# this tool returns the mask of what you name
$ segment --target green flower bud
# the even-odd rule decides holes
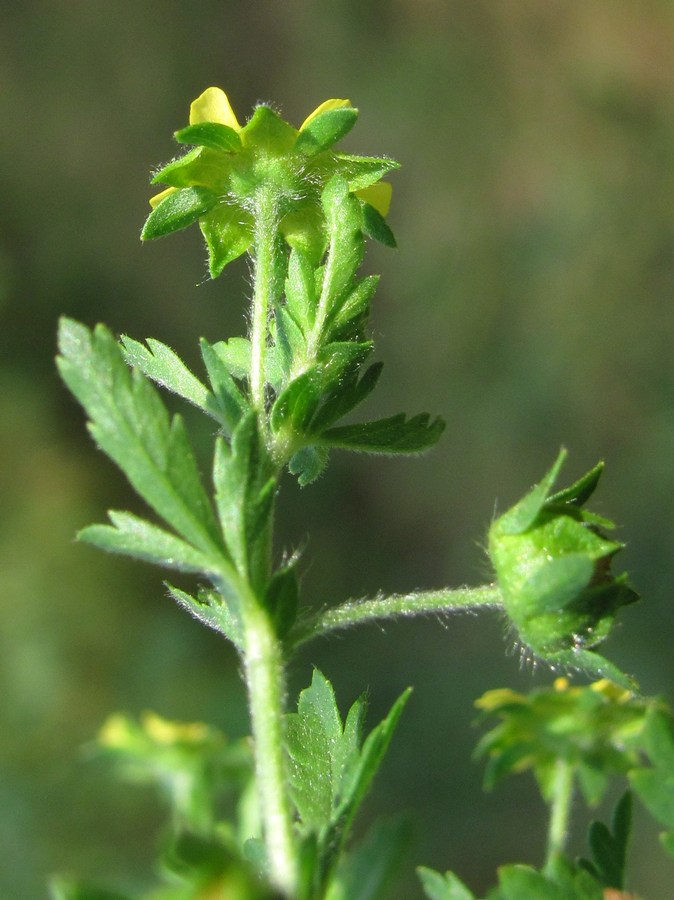
[[[583,505],[594,491],[603,468],[601,462],[570,487],[551,495],[551,490],[567,454],[563,449],[550,471],[523,499],[492,524],[489,533],[489,552],[502,594],[504,609],[522,641],[543,658],[562,657],[569,650],[582,659],[583,652],[599,644],[609,633],[619,608],[638,599],[637,594],[628,586],[626,573],[615,577],[610,570],[612,559],[624,544],[606,537],[603,532],[614,527],[613,523],[584,509]]]

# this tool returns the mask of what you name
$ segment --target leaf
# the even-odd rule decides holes
[[[369,367],[360,379],[358,370],[342,375],[336,386],[325,398],[320,408],[312,420],[311,425],[313,433],[319,433],[350,412],[364,401],[374,389],[377,383],[383,367],[383,363],[379,362]]]
[[[157,393],[139,371],[130,372],[122,356],[121,348],[107,329],[99,324],[93,332],[73,320],[63,319],[60,326],[58,368],[65,382],[85,409],[90,419],[89,430],[100,448],[119,466],[139,495],[185,540],[210,558],[224,558],[222,541],[212,508],[204,490],[181,419],[177,416],[171,421]]]
[[[51,900],[131,900],[129,895],[100,888],[85,882],[75,882],[70,879],[55,877],[49,882]]]
[[[302,129],[299,134],[295,146],[295,150],[308,156],[312,156],[328,149],[349,132],[355,124],[358,114],[358,110],[351,107],[345,107],[326,110],[313,117]]]
[[[397,248],[397,243],[395,237],[389,225],[379,211],[368,203],[362,202],[362,229],[364,234],[369,237],[390,248]]]
[[[499,883],[503,900],[572,900],[562,889],[550,881],[542,874],[527,866],[519,865],[507,865],[499,868]],[[573,900],[580,900],[574,896]]]
[[[422,883],[426,897],[430,900],[476,900],[475,896],[456,875],[448,871],[444,875],[425,867],[417,867],[417,873]]]
[[[275,572],[270,580],[265,593],[265,604],[271,615],[278,638],[283,640],[296,621],[299,603],[299,587],[294,560],[288,565],[282,567]]]
[[[293,249],[290,255],[288,266],[288,272],[285,284],[285,294],[288,312],[297,324],[304,332],[308,332],[314,322],[317,303],[316,288],[314,270],[307,256],[299,250]]]
[[[319,444],[362,452],[381,454],[412,454],[422,452],[436,444],[446,425],[439,417],[431,421],[429,414],[423,413],[409,419],[403,414],[360,424],[334,427],[322,433],[319,438]]]
[[[235,129],[218,122],[203,122],[182,128],[175,133],[176,140],[180,143],[207,147],[214,150],[229,152],[236,152],[242,149],[241,139]]]
[[[354,323],[364,318],[367,314],[371,301],[379,282],[379,276],[373,275],[359,279],[353,288],[340,302],[339,306],[335,308],[332,319],[329,323],[330,333],[333,339],[340,339],[343,331],[353,327]]]
[[[297,476],[299,485],[303,487],[313,482],[320,476],[327,466],[328,458],[328,452],[326,448],[311,446],[305,446],[295,453],[291,458],[288,464],[288,469],[291,474]]]
[[[298,704],[298,713],[286,715],[287,748],[290,758],[290,784],[292,797],[303,825],[309,831],[319,833],[329,825],[332,817],[335,788],[333,778],[333,748],[339,744],[342,734],[342,728],[332,686],[318,670],[314,670],[311,686],[301,692]]]
[[[218,201],[217,195],[209,189],[202,187],[188,187],[179,189],[165,197],[149,215],[141,232],[141,240],[155,239],[186,228],[210,211]]]
[[[402,713],[411,693],[409,687],[396,701],[384,720],[372,730],[365,741],[357,763],[350,766],[346,764],[339,788],[339,805],[334,816],[338,821],[343,815],[346,821],[345,831],[348,831],[350,824],[367,792],[376,773],[380,767]]]
[[[266,529],[274,501],[277,487],[272,466],[258,431],[257,418],[255,412],[249,412],[242,418],[232,435],[231,452],[221,439],[217,442],[214,464],[214,482],[216,490],[216,505],[226,543],[238,570],[247,578],[260,570],[256,560],[258,552],[266,554]]]
[[[409,827],[403,822],[378,822],[368,832],[365,839],[340,862],[337,874],[331,881],[326,896],[326,900],[378,900],[384,896],[383,892],[390,884],[394,874],[404,856],[410,841]]]
[[[329,239],[328,253],[323,276],[319,301],[319,308],[325,311],[326,321],[329,321],[332,309],[344,292],[351,289],[351,282],[363,258],[363,240],[361,234],[362,219],[359,202],[349,193],[347,181],[339,176],[334,176],[328,182],[323,192],[321,200],[326,218],[326,226]]]
[[[238,386],[232,377],[227,367],[217,353],[212,345],[202,338],[200,344],[202,358],[207,371],[215,400],[220,411],[220,418],[227,434],[231,434],[243,415],[250,409],[249,405]]]
[[[631,785],[651,814],[666,828],[674,829],[674,735],[671,716],[660,710],[652,709],[647,715],[644,733],[644,747],[653,765],[652,768],[637,768],[628,773]]]
[[[128,364],[137,368],[156,383],[186,400],[201,409],[222,424],[224,419],[222,406],[217,398],[196,378],[172,349],[160,341],[150,338],[146,339],[147,346],[123,334],[121,338],[124,358]]]
[[[104,551],[126,555],[147,562],[181,571],[203,573],[216,572],[222,568],[221,557],[211,558],[176,536],[128,512],[111,510],[107,513],[113,525],[91,525],[78,532],[78,539],[96,546]]]
[[[225,636],[240,650],[243,648],[243,637],[241,624],[237,617],[230,608],[226,599],[216,591],[200,588],[196,597],[168,583],[166,585],[170,595],[180,606],[201,623]]]

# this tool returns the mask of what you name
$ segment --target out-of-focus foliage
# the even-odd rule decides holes
[[[246,283],[245,265],[197,288],[193,271],[204,254],[196,233],[141,248],[137,236],[146,213],[148,168],[165,154],[165,133],[184,124],[184,100],[211,83],[225,83],[243,108],[274,96],[292,122],[326,96],[347,96],[368,114],[344,143],[346,152],[387,152],[403,163],[390,220],[401,249],[383,254],[373,320],[385,369],[372,418],[422,403],[450,423],[441,445],[423,461],[338,459],[309,498],[288,484],[280,513],[295,544],[312,534],[304,559],[315,559],[303,590],[325,604],[373,592],[483,581],[487,573],[481,548],[494,508],[508,509],[564,442],[573,452],[577,476],[600,457],[611,463],[594,506],[623,524],[624,564],[645,602],[628,610],[608,654],[638,676],[646,693],[673,694],[674,468],[674,314],[674,10],[665,2],[433,0],[332,0],[190,5],[169,0],[160,9],[124,0],[48,4],[29,1],[4,10],[0,44],[0,111],[4,122],[0,251],[1,378],[0,575],[2,613],[0,768],[0,837],[11,864],[0,873],[0,894],[27,900],[41,896],[47,872],[70,870],[110,883],[143,870],[159,814],[149,793],[119,787],[101,764],[78,752],[111,710],[155,708],[170,718],[213,722],[235,738],[247,732],[234,653],[175,609],[150,571],[72,544],[73,532],[121,501],[122,480],[85,440],[80,414],[55,379],[52,362],[56,317],[64,313],[142,338],[151,334],[189,356],[201,335],[212,341],[243,331],[238,297]],[[407,683],[417,687],[372,797],[382,813],[407,807],[419,823],[416,860],[457,871],[479,892],[498,863],[535,855],[543,842],[522,785],[483,800],[478,767],[470,768],[472,699],[498,683],[525,689],[531,677],[501,655],[501,623],[483,616],[449,623],[405,623],[312,647],[310,659],[334,681],[345,702],[369,683],[373,722],[380,720]],[[656,850],[634,847],[633,877],[647,896],[667,896],[672,873]],[[411,868],[398,896],[417,890]],[[306,684],[308,667],[297,664],[297,686]]]

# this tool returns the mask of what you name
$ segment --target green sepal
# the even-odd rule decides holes
[[[243,646],[243,631],[241,623],[235,611],[236,602],[230,602],[217,591],[200,587],[196,596],[190,594],[166,582],[166,587],[170,595],[178,605],[203,624],[221,634],[232,642],[237,649],[242,650]]]
[[[175,133],[175,139],[180,143],[206,147],[215,151],[236,152],[242,150],[242,143],[238,133],[235,129],[221,123],[213,122],[201,122],[181,129]]]
[[[299,200],[294,203],[292,208],[282,219],[279,227],[287,244],[294,250],[301,252],[313,266],[318,266],[326,248],[326,238],[324,217],[321,206],[317,199],[309,196],[305,201]]]
[[[245,253],[251,247],[253,239],[253,220],[249,213],[237,206],[220,203],[199,219],[199,226],[207,245],[210,278],[215,279],[221,274],[225,267]]]
[[[199,472],[180,416],[171,420],[158,394],[146,378],[137,370],[129,371],[120,347],[108,329],[99,324],[93,332],[73,320],[62,319],[60,324],[58,368],[66,384],[85,409],[90,420],[89,430],[98,445],[122,470],[138,494],[185,540],[210,558],[223,556],[224,550],[214,514],[200,478]]]
[[[296,569],[296,561],[292,561],[275,572],[269,582],[265,592],[264,603],[270,614],[275,627],[276,633],[280,640],[284,639],[296,621],[299,605],[299,587]]]
[[[499,518],[499,530],[505,534],[512,535],[521,534],[531,527],[540,513],[565,461],[567,454],[566,449],[561,449],[553,465],[540,482],[531,489],[527,495]]]
[[[362,231],[368,237],[377,241],[387,247],[392,248],[397,248],[397,243],[393,232],[381,213],[370,204],[362,201]]]
[[[443,874],[425,867],[418,867],[417,872],[428,900],[476,900],[475,896],[459,878],[451,872]]]
[[[422,413],[409,419],[402,413],[394,416],[359,424],[333,427],[323,432],[317,440],[321,445],[366,453],[392,455],[420,453],[432,447],[439,439],[445,427],[444,421],[438,417],[432,420],[428,414]]]
[[[113,525],[94,525],[88,526],[78,532],[77,538],[107,552],[125,555],[153,564],[181,571],[199,573],[206,575],[220,572],[223,564],[221,557],[210,557],[178,537],[151,523],[128,512],[111,510],[107,513]]]
[[[401,164],[394,160],[383,157],[369,157],[350,155],[340,153],[338,157],[340,173],[346,177],[349,189],[352,192],[366,188],[377,182],[388,173],[399,168]]]
[[[300,131],[295,144],[296,151],[308,156],[315,155],[330,148],[349,132],[354,126],[358,116],[358,110],[351,107],[325,110],[312,118],[310,122]]]
[[[253,115],[239,134],[244,147],[253,147],[257,150],[263,150],[272,155],[281,155],[291,150],[296,140],[298,132],[273,111],[269,106],[261,105],[256,107]]]
[[[147,219],[141,233],[141,240],[155,239],[186,228],[210,211],[218,201],[217,195],[209,189],[202,187],[188,187],[180,189],[164,198],[150,214]]]

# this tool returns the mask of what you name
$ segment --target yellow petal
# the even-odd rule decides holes
[[[174,187],[170,187],[157,194],[150,198],[149,202],[151,207],[155,209],[161,201],[174,192],[178,189]]]
[[[197,98],[191,103],[189,121],[190,125],[206,122],[214,122],[226,125],[238,131],[241,127],[233,111],[228,98],[224,91],[217,87],[209,87]]]
[[[317,116],[325,111],[330,110],[351,107],[351,102],[347,99],[329,99],[320,104],[303,122],[299,130],[301,131]]]
[[[365,188],[355,191],[356,196],[372,206],[383,216],[387,215],[390,208],[392,192],[392,184],[385,182],[378,182]]]

